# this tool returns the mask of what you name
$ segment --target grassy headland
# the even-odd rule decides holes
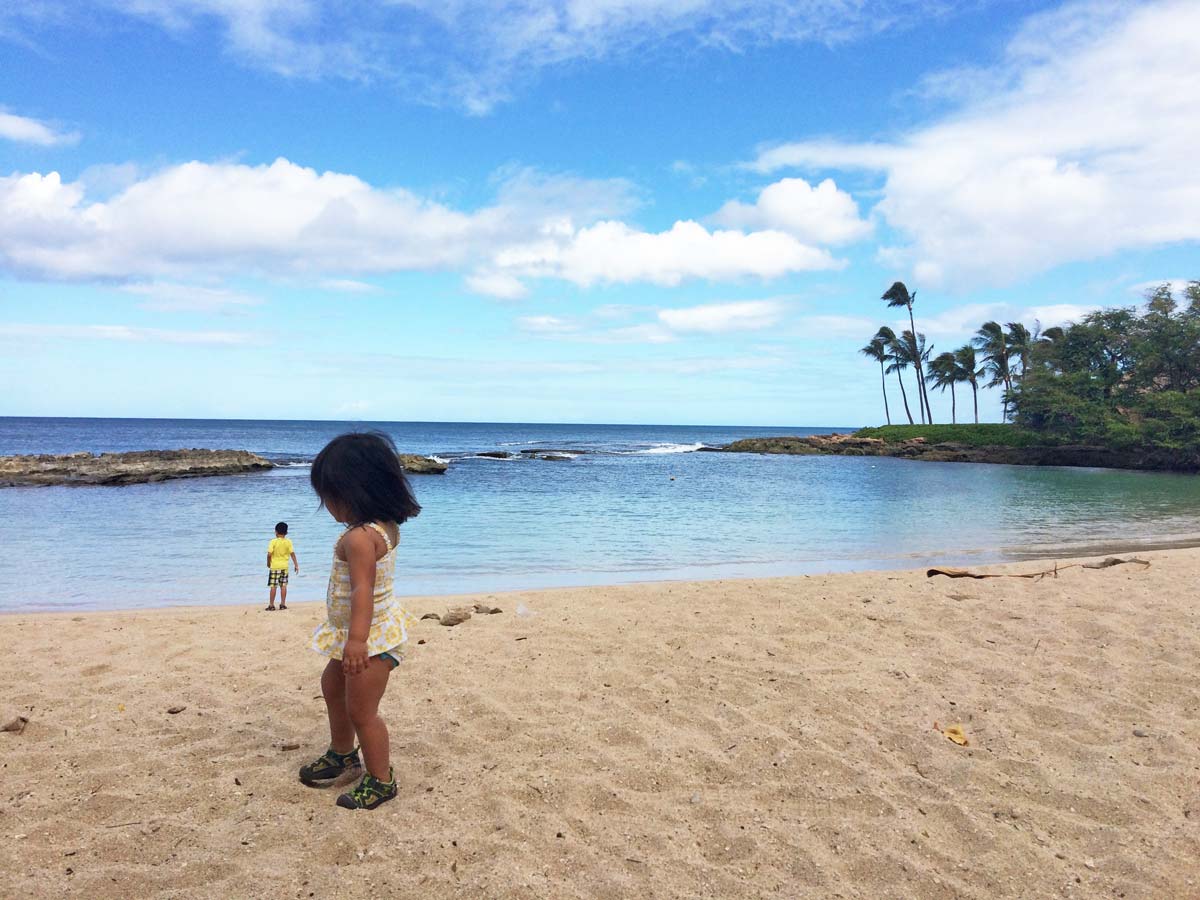
[[[853,437],[879,439],[890,444],[923,438],[927,443],[952,443],[978,447],[995,446],[1018,447],[1043,446],[1060,442],[1012,424],[897,425],[862,428],[855,432]]]

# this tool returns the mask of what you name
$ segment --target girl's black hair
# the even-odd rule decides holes
[[[312,464],[310,478],[312,486],[324,507],[330,501],[336,502],[348,516],[350,525],[359,525],[374,521],[393,521],[399,524],[417,515],[421,510],[403,470],[395,445],[390,437],[379,432],[343,434],[333,439],[318,453]]]

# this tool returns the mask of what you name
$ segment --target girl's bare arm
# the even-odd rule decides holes
[[[353,676],[366,669],[368,660],[366,641],[369,635],[374,606],[374,587],[377,552],[375,542],[368,528],[355,528],[345,534],[342,543],[348,565],[351,583],[351,611],[349,632],[343,651],[343,671],[348,676]]]

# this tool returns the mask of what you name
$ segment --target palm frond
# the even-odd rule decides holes
[[[889,307],[907,307],[911,305],[912,301],[912,297],[904,283],[900,281],[896,281],[880,298],[887,301]]]

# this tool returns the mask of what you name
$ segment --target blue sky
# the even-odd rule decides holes
[[[1199,277],[1200,187],[1193,158],[1200,143],[1200,6],[1193,2],[1108,3],[743,0],[396,0],[30,0],[0,11],[0,414],[835,425],[877,424],[883,417],[878,368],[856,352],[881,324],[900,324],[877,298],[897,278],[917,289],[917,324],[939,352],[961,346],[985,319],[1059,324],[1100,306],[1137,304],[1147,284]],[[1000,401],[988,391],[982,417],[997,420]],[[949,420],[950,396],[934,396],[936,418]],[[894,419],[900,408],[894,379],[888,380]]]

